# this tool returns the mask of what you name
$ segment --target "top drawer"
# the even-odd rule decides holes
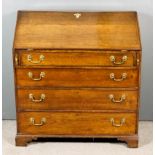
[[[136,64],[136,52],[132,51],[93,51],[84,50],[86,51],[80,50],[36,50],[28,51],[24,50],[19,52],[20,60],[20,65],[25,66],[44,66],[48,65],[55,66],[129,66],[135,66]]]

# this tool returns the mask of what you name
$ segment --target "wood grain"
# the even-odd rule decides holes
[[[30,111],[41,110],[75,110],[73,111],[80,110],[82,111],[87,110],[129,110],[127,111],[136,110],[137,108],[137,102],[138,92],[133,90],[132,91],[122,90],[116,90],[88,89],[43,89],[39,90],[35,89],[30,89],[22,90],[24,89],[19,89],[17,93],[19,102],[18,106],[18,110],[21,111],[27,111],[32,110]],[[37,103],[36,103],[29,99],[29,94],[33,94],[35,99],[40,99],[41,94],[45,94],[45,100],[41,102]],[[114,99],[119,101],[123,94],[124,96],[125,94],[126,99],[119,103],[113,103],[109,97],[110,93],[114,95]]]
[[[137,87],[138,85],[138,73],[136,69],[111,69],[93,68],[85,69],[81,68],[75,69],[77,68],[69,68],[45,69],[39,68],[41,69],[35,68],[37,69],[17,69],[16,71],[17,81],[17,85],[20,86],[43,86],[64,87],[119,87]],[[118,82],[111,79],[110,80],[110,76],[111,72],[115,74],[115,78],[120,79],[122,78],[122,73],[127,73],[127,78],[122,81]],[[40,73],[43,72],[45,73],[45,77],[44,77],[39,81],[35,81],[28,77],[28,76],[29,71],[33,73],[34,78],[38,78],[40,77]]]
[[[14,47],[16,49],[25,49],[29,48],[40,49],[84,49],[113,49],[111,50],[122,49],[141,50],[137,20],[137,16],[136,12],[102,12],[98,13],[90,12],[81,12],[82,16],[77,20],[73,14],[76,12],[50,12],[20,11],[18,14],[17,24],[15,36]]]
[[[19,133],[26,134],[33,134],[31,135],[40,134],[44,134],[65,135],[102,135],[106,134],[113,135],[130,135],[135,134],[136,114],[137,113],[77,113],[69,112],[71,113],[65,112],[20,112],[22,113],[18,113],[19,121],[18,120],[19,129]],[[35,126],[31,124],[30,119],[31,117],[35,118],[36,123],[40,123],[41,118],[45,117],[46,118],[46,122],[44,125],[40,126]],[[112,124],[110,121],[111,117],[115,119],[115,123],[119,124],[121,119],[125,117],[125,123],[123,126],[119,127],[112,126]]]
[[[131,52],[125,51],[101,51],[83,50],[85,51],[77,50],[34,50],[30,51],[24,50],[20,50],[19,54],[20,60],[20,65],[25,66],[42,66],[46,65],[57,66],[111,66],[115,67],[122,66],[135,66],[136,64],[136,52],[134,51],[129,51]],[[115,59],[116,63],[118,63],[122,62],[122,60],[123,56],[127,56],[127,60],[122,64],[114,64],[110,59],[111,56],[114,56],[116,60]],[[44,56],[44,60],[39,63],[35,64],[32,62],[28,61],[28,58],[29,54],[32,58],[32,61],[38,61],[40,60],[40,56],[43,55]]]

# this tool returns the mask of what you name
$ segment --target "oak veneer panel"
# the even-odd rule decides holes
[[[22,66],[42,66],[46,65],[59,66],[115,66],[113,67],[122,66],[134,66],[136,63],[136,52],[132,51],[128,52],[116,51],[91,51],[83,50],[85,51],[75,50],[34,50],[32,51],[20,50],[20,55],[19,53],[20,58],[20,62]],[[122,62],[122,60],[123,56],[127,56],[127,60],[122,64],[114,64],[110,59],[111,56],[114,56],[116,60],[115,59],[116,63]],[[44,60],[39,63],[35,64],[32,62],[27,60],[29,55],[32,57],[32,61],[38,61],[40,60],[40,56],[43,55],[44,56]]]
[[[18,99],[18,110],[22,111],[37,110],[89,110],[131,110],[137,110],[137,102],[138,92],[133,90],[110,90],[94,89],[96,90],[90,89],[43,89],[39,90],[35,89],[18,89],[17,93]],[[38,103],[34,102],[30,99],[29,98],[29,94],[33,94],[34,98],[38,100],[40,99],[41,94],[45,94],[45,100],[42,100],[44,101]],[[125,100],[119,103],[113,103],[109,97],[110,94],[113,94],[115,100],[119,101],[123,94],[124,96],[125,94]]]
[[[124,49],[141,50],[141,48],[139,36],[139,32],[137,20],[137,16],[136,12],[103,12],[97,13],[87,12],[81,12],[81,17],[77,20],[73,14],[76,12],[62,12],[28,11],[19,11],[18,16],[16,30],[14,44],[14,49],[25,49],[29,48],[40,49],[85,49]]]
[[[26,134],[31,134],[33,135],[40,134],[53,135],[51,134],[58,135],[108,135],[134,135],[136,131],[136,113],[91,113],[85,112],[87,113],[61,112],[21,112],[17,114],[19,118],[18,123],[19,128],[19,133]],[[46,122],[44,125],[40,126],[35,126],[31,124],[30,119],[32,116],[35,120],[35,123],[40,123],[41,118],[46,118]],[[115,123],[119,124],[121,119],[125,117],[125,123],[120,127],[118,127],[112,126],[110,119],[114,117]]]
[[[17,85],[22,87],[23,86],[41,86],[68,87],[119,87],[137,87],[138,85],[138,70],[136,69],[115,69],[91,68],[88,69],[84,68],[49,68],[51,69],[44,68],[46,69],[39,68],[31,69],[33,68],[27,69],[23,68],[21,69],[17,69],[16,71],[17,81]],[[111,79],[110,80],[110,76],[111,72],[115,74],[115,78],[120,79],[122,78],[122,73],[127,73],[127,78],[122,81],[118,82]],[[28,76],[28,72],[32,72],[33,74],[33,78],[38,78],[40,77],[40,73],[43,72],[45,73],[45,77],[44,77],[39,81],[35,81]]]

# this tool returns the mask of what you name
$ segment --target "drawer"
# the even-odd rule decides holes
[[[39,90],[33,89],[26,90],[22,89],[18,89],[17,92],[18,102],[18,106],[17,106],[19,110],[27,110],[25,111],[32,110],[76,110],[74,111],[83,110],[136,110],[137,108],[138,92],[133,90],[134,91],[128,90],[117,90],[89,89],[43,89]]]
[[[84,50],[86,51],[69,50],[63,51],[65,50],[35,50],[35,51],[28,52],[30,51],[24,51],[20,52],[20,61],[21,65],[29,66],[38,65],[44,65],[63,66],[134,66],[136,61],[136,53],[133,51],[128,52],[114,51],[90,51]]]
[[[30,134],[35,135],[39,134],[52,135],[102,135],[130,135],[135,134],[136,130],[136,113],[94,113],[86,112],[88,113],[62,112],[20,112],[22,113],[18,113],[18,132],[24,134]]]
[[[136,69],[112,69],[104,68],[106,69],[100,68],[51,68],[45,69],[37,68],[33,69],[21,68],[16,70],[17,85],[20,86],[40,86],[67,87],[137,87],[138,85],[138,70]]]

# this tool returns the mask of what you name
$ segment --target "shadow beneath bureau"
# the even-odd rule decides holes
[[[95,142],[100,143],[116,143],[119,141],[115,138],[110,138],[112,139],[106,138],[71,138],[67,137],[69,138],[39,138],[36,140],[32,140],[32,142],[44,142],[42,143],[47,142],[64,142],[69,143],[67,142],[80,143],[78,142],[84,143],[88,143],[92,142],[93,144],[93,142],[97,143]]]
[[[137,135],[131,136],[112,137],[93,137],[95,138],[89,137],[49,137],[43,137],[31,136],[17,135],[16,138],[16,146],[27,146],[28,143],[32,142],[33,144],[37,142],[45,143],[46,142],[62,142],[69,143],[67,142],[80,143],[78,142],[83,143],[119,143],[123,144],[127,143],[127,146],[131,148],[137,148],[138,146],[138,137]]]

